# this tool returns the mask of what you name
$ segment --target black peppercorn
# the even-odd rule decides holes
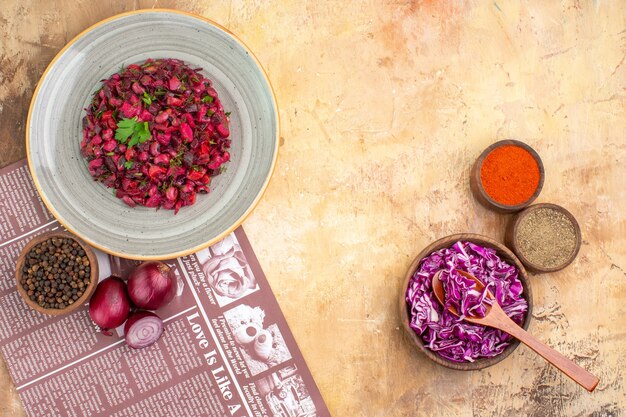
[[[43,308],[56,309],[63,309],[77,301],[84,292],[90,281],[91,266],[89,259],[80,245],[72,239],[54,237],[38,244],[25,256],[24,266],[21,270],[23,275],[18,281],[25,291],[29,298]]]

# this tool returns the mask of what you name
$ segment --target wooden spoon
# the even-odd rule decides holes
[[[502,309],[493,295],[488,290],[487,297],[494,302],[491,306],[484,304],[487,310],[485,316],[481,318],[464,316],[464,320],[469,322],[499,329],[507,333],[521,341],[580,385],[590,392],[594,390],[599,382],[598,378],[563,355],[538,340],[519,326],[510,318],[506,314]],[[445,290],[440,279],[441,269],[433,276],[432,285],[434,294],[441,305],[445,307]],[[484,287],[483,283],[475,277],[470,274],[457,269],[458,273],[466,277],[475,281],[477,290],[482,291]],[[449,306],[448,310],[455,315],[459,316],[458,312],[454,306]]]

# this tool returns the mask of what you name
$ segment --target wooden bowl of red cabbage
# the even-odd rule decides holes
[[[491,366],[503,360],[517,348],[519,341],[499,330],[466,322],[444,310],[432,292],[432,277],[439,270],[461,269],[472,274],[486,283],[493,282],[494,294],[505,313],[526,330],[529,324],[532,310],[532,297],[527,274],[522,264],[508,248],[494,240],[478,234],[454,234],[435,241],[421,251],[411,264],[406,274],[400,298],[400,312],[402,324],[411,340],[417,348],[433,361],[448,368],[460,370],[477,370]]]

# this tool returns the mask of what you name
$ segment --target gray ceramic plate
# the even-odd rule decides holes
[[[215,242],[237,227],[257,204],[272,174],[276,160],[278,144],[278,111],[269,81],[253,54],[237,39],[224,29],[204,18],[172,10],[147,10],[118,15],[98,23],[76,37],[56,56],[43,75],[35,91],[29,112],[27,126],[27,150],[30,169],[37,188],[45,204],[65,227],[92,245],[112,254],[135,259],[165,259],[194,252]],[[141,207],[131,208],[113,196],[111,189],[93,181],[80,154],[81,129],[84,110],[101,81],[116,72],[124,65],[141,62],[149,58],[180,58],[194,67],[201,67],[205,76],[212,80],[226,111],[231,111],[231,158],[225,173],[214,178],[209,195],[199,195],[194,206],[184,207],[176,216],[172,210],[158,210]]]

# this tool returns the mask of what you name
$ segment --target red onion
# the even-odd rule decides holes
[[[108,335],[112,335],[108,330],[122,325],[128,316],[130,309],[130,301],[126,289],[126,284],[120,277],[112,276],[100,282],[97,286],[91,298],[89,306],[89,314],[91,318],[101,329],[102,333]]]
[[[126,343],[132,348],[137,349],[144,348],[153,344],[159,339],[163,332],[163,322],[160,317],[154,313],[146,311],[140,311],[132,314],[126,322],[124,329]]]
[[[155,310],[167,304],[174,298],[176,291],[176,277],[173,270],[167,265],[161,262],[154,261],[144,262],[132,271],[128,280],[128,292],[132,301],[137,307],[148,310]]]

